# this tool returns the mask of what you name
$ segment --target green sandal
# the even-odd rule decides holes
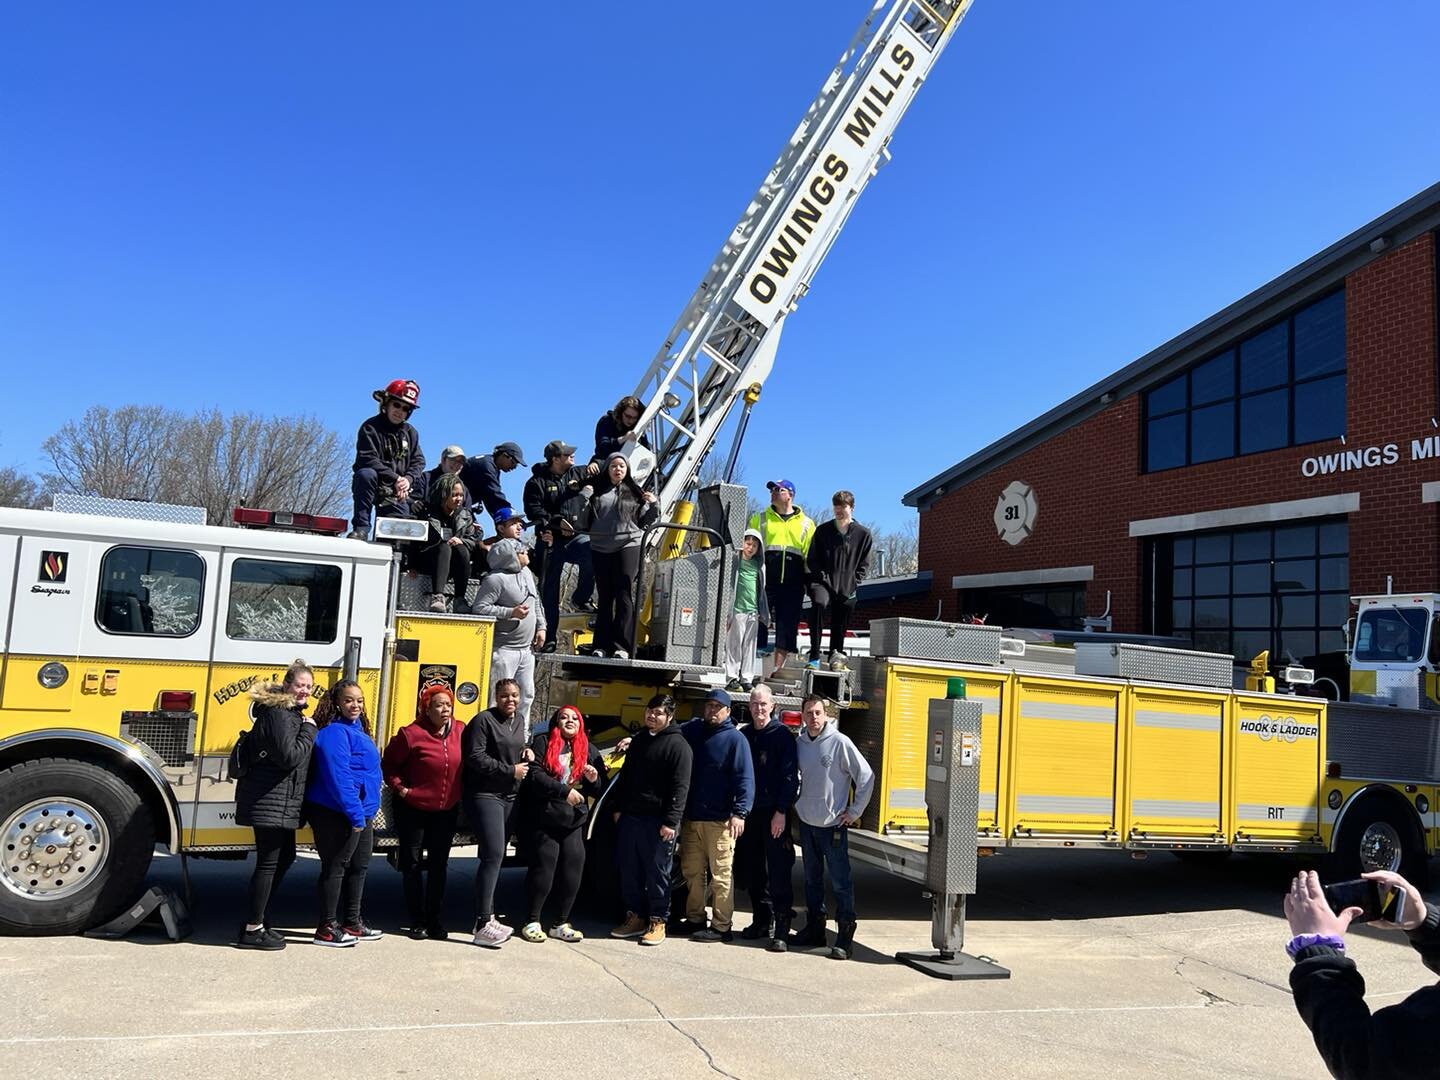
[[[566,943],[575,943],[584,940],[583,933],[573,928],[569,923],[558,923],[550,929],[549,936]]]
[[[539,922],[530,922],[525,925],[520,932],[520,935],[523,940],[534,943],[543,943],[545,939],[545,934]]]

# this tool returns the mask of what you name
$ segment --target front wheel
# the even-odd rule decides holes
[[[1349,880],[1371,870],[1390,870],[1400,874],[1413,884],[1423,888],[1428,877],[1428,868],[1422,833],[1414,817],[1387,801],[1372,797],[1362,800],[1347,812],[1333,846],[1331,873],[1333,880]]]
[[[139,897],[157,839],[152,815],[141,797],[123,778],[95,763],[73,759],[47,758],[11,766],[0,774],[0,933],[30,935],[75,933],[107,921]]]

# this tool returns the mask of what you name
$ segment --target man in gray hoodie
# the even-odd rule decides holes
[[[826,715],[824,698],[812,694],[802,701],[803,729],[796,742],[801,791],[796,805],[804,870],[804,888],[808,913],[806,926],[796,935],[794,944],[802,949],[826,945],[824,894],[827,868],[836,898],[838,933],[829,954],[834,959],[850,959],[856,925],[847,828],[860,819],[873,793],[875,774],[851,740],[837,730],[834,722]]]
[[[502,679],[515,679],[520,688],[521,698],[518,711],[523,720],[528,738],[530,711],[535,695],[534,678],[534,650],[543,645],[546,625],[539,589],[528,566],[530,554],[519,540],[503,539],[493,544],[488,555],[489,574],[483,580],[472,608],[473,614],[495,618],[494,639],[489,682],[492,688]],[[493,688],[489,705],[496,706]]]

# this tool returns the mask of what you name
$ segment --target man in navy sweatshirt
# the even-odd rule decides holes
[[[681,838],[681,866],[688,893],[683,931],[690,932],[693,941],[732,941],[733,891],[733,866],[735,846],[745,830],[745,822],[754,802],[755,786],[749,745],[730,717],[731,699],[727,691],[712,690],[704,701],[704,717],[686,721],[681,730],[692,750],[692,772]],[[714,896],[711,921],[706,925],[707,877]]]
[[[756,791],[751,824],[739,843],[740,859],[746,873],[753,914],[752,922],[740,935],[747,940],[769,939],[767,947],[771,952],[785,952],[792,917],[793,891],[791,879],[795,853],[788,817],[799,793],[796,736],[773,716],[773,694],[769,686],[762,682],[752,691],[749,702],[751,721],[743,730],[751,751]]]

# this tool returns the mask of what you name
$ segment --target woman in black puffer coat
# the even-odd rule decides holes
[[[299,827],[307,774],[316,731],[315,721],[302,715],[314,686],[313,671],[299,659],[288,668],[282,683],[258,687],[250,693],[252,726],[231,754],[231,775],[238,778],[236,793],[236,823],[254,828],[257,858],[250,885],[250,907],[248,921],[235,941],[238,947],[272,950],[284,949],[284,937],[265,926],[269,898],[295,860],[295,830]]]

